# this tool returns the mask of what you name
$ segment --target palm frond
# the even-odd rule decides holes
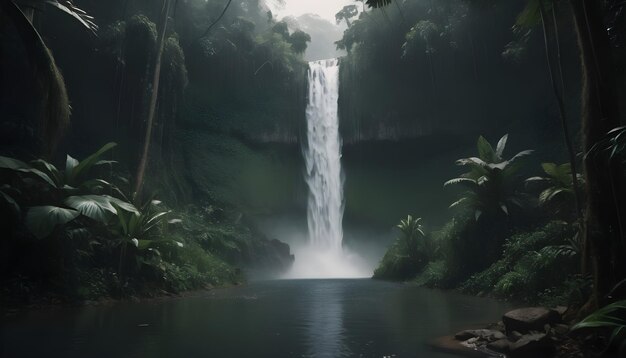
[[[469,186],[472,187],[476,186],[477,184],[476,180],[469,178],[460,177],[458,178],[454,178],[449,180],[444,183],[444,187],[449,185],[460,184],[464,184]]]
[[[95,35],[98,29],[97,25],[94,21],[94,17],[89,15],[89,14],[75,5],[73,3],[71,0],[45,0],[45,3],[54,7],[73,17],[86,28]]]

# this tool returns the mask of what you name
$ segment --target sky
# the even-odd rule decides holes
[[[287,16],[292,16],[297,17],[304,14],[316,14],[325,19],[331,22],[335,23],[335,14],[346,5],[351,4],[355,4],[355,0],[267,0],[267,4],[272,10],[272,12],[280,18]]]
[[[276,18],[280,20],[285,19],[289,25],[291,30],[298,28],[310,34],[312,39],[304,56],[305,60],[310,61],[341,56],[345,55],[345,51],[338,51],[335,46],[334,42],[340,39],[346,27],[345,22],[337,25],[335,19],[335,14],[341,10],[344,6],[351,4],[360,5],[353,0],[265,0],[267,5],[270,9]]]

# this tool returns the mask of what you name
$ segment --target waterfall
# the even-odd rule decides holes
[[[295,256],[294,266],[288,277],[310,278],[349,277],[364,277],[372,273],[359,267],[363,265],[359,257],[350,253],[343,246],[343,229],[344,197],[343,192],[344,176],[341,164],[341,149],[342,143],[339,133],[338,100],[339,94],[339,63],[338,59],[309,62],[308,81],[308,103],[306,109],[307,132],[306,142],[303,146],[303,153],[305,164],[304,178],[309,190],[307,210],[308,240],[304,247],[294,248]]]
[[[337,253],[341,251],[343,235],[342,223],[344,208],[343,185],[343,176],[341,164],[341,140],[339,134],[338,101],[339,81],[339,67],[337,59],[326,60],[311,62],[308,77],[308,102],[306,110],[307,130],[307,144],[303,151],[306,167],[305,178],[309,191],[307,214],[309,239],[312,247]]]

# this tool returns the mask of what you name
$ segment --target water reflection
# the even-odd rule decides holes
[[[497,320],[506,307],[496,301],[394,283],[353,279],[349,280],[289,280],[258,282],[241,287],[207,292],[195,297],[168,300],[118,304],[101,307],[88,307],[25,313],[16,317],[0,319],[0,357],[126,358],[145,357],[173,358],[234,357],[317,357],[412,357],[445,358],[450,356],[429,349],[427,342],[436,336],[453,332],[476,322]]]
[[[350,352],[344,341],[345,337],[345,333],[343,321],[343,301],[344,287],[336,281],[325,281],[323,285],[319,285],[310,290],[308,297],[308,325],[306,334],[307,340],[307,352],[309,357],[318,357],[322,358],[331,357],[345,357],[350,356]]]

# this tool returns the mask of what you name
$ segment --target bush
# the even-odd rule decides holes
[[[577,271],[579,257],[562,248],[575,233],[574,228],[570,225],[560,222],[551,222],[531,232],[516,234],[506,240],[502,258],[483,271],[472,276],[460,286],[462,291],[473,294],[486,294],[491,293],[497,297],[520,300],[531,303],[535,303],[549,301],[552,296],[559,295],[561,303],[567,300],[565,296],[570,296],[576,287],[573,283],[581,280],[572,274]]]
[[[440,277],[434,282],[423,279],[419,280],[426,286],[431,287],[453,288],[465,280],[472,274],[483,270],[500,257],[502,244],[508,232],[508,221],[490,223],[482,220],[478,221],[469,216],[457,216],[450,221],[440,230],[433,233],[433,244],[439,249],[431,260],[442,260],[445,264],[445,271],[439,272],[445,276]]]
[[[402,280],[411,279],[415,277],[433,256],[433,246],[431,240],[425,234],[420,223],[422,218],[414,218],[410,215],[405,219],[400,221],[397,227],[400,231],[400,235],[384,256],[379,266],[375,271],[373,277],[379,279]]]
[[[449,286],[447,279],[449,276],[447,268],[447,263],[443,260],[429,262],[421,273],[416,279],[416,283],[420,285],[436,288],[441,288]]]
[[[382,259],[379,265],[374,272],[373,278],[379,279],[396,280],[408,280],[414,278],[417,273],[421,270],[425,263],[417,261],[407,253],[403,239],[398,238],[385,254]]]

